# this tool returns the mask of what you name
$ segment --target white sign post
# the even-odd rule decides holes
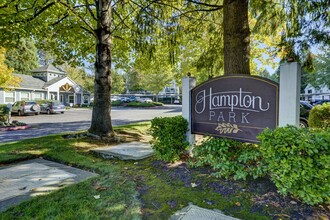
[[[195,135],[191,133],[191,96],[190,98],[191,89],[195,87],[196,83],[196,79],[193,77],[191,77],[187,76],[189,77],[184,77],[182,80],[182,115],[188,122],[188,132],[186,132],[186,140],[188,141],[191,148],[190,151],[195,142]]]
[[[301,68],[298,62],[292,62],[290,63],[285,63],[280,66],[280,78],[279,111],[279,127],[283,127],[287,125],[293,125],[299,127],[300,109],[300,95],[301,73]]]

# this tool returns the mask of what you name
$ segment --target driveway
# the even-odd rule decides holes
[[[49,134],[53,134],[83,130],[87,130],[90,126],[92,114],[92,109],[71,109],[62,114],[58,114],[46,115],[42,114],[37,116],[25,116],[21,117],[13,116],[11,120],[17,120],[21,122],[25,122],[33,127],[27,130],[7,131],[0,132],[0,143],[9,142],[30,138],[44,136]],[[166,106],[147,109],[145,108],[135,108],[113,107],[111,112],[112,120],[112,126],[121,125],[139,122],[148,121],[156,117],[170,117],[178,115],[181,115],[181,105],[164,105]]]

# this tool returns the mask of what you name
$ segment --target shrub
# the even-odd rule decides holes
[[[6,122],[8,120],[9,108],[8,109],[7,105],[0,105],[0,121],[2,122]]]
[[[161,106],[164,104],[162,103],[156,102],[148,103],[134,102],[130,102],[126,104],[126,106],[131,107],[148,107]]]
[[[149,131],[152,136],[152,141],[150,142],[155,152],[157,158],[162,160],[171,162],[179,159],[179,155],[183,153],[188,147],[188,142],[185,141],[185,134],[188,130],[188,122],[181,116],[177,116],[173,117],[166,118],[158,117],[154,118],[151,122],[151,127]]]
[[[122,104],[122,102],[118,100],[116,101],[111,101],[111,106],[121,106]]]
[[[314,107],[312,109],[309,115],[308,123],[310,127],[319,128],[330,128],[330,103],[325,103],[322,105],[317,105]]]
[[[330,202],[330,129],[325,130],[317,129],[310,130],[306,129],[299,129],[293,126],[277,128],[273,131],[268,129],[264,130],[258,137],[261,142],[260,148],[264,158],[265,162],[268,166],[271,178],[281,193],[285,195],[290,193],[301,199],[306,203],[311,205],[324,202]]]
[[[156,106],[163,106],[164,104],[160,102],[154,102],[152,103]]]
[[[250,176],[254,178],[264,176],[266,172],[266,168],[263,163],[260,151],[258,145],[254,144],[240,142],[223,138],[209,138],[205,141],[203,141],[201,145],[195,146],[193,150],[194,160],[191,165],[198,167],[199,166],[210,165],[215,172],[213,174],[217,177],[222,177],[227,178],[232,177],[235,179],[246,179],[246,177]]]
[[[154,104],[152,103],[144,103],[133,101],[135,102],[130,102],[126,104],[126,106],[131,107],[154,107]]]

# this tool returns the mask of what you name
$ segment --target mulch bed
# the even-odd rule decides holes
[[[23,130],[31,128],[31,126],[29,125],[25,125],[23,126],[12,126],[4,127],[0,127],[0,131],[12,131],[19,130]]]
[[[186,162],[182,162],[175,166],[169,163],[157,160],[152,162],[152,166],[158,169],[163,173],[177,182],[179,180],[183,182],[185,187],[194,187],[201,190],[213,190],[214,193],[217,193],[229,200],[231,196],[239,195],[239,193],[244,192],[249,195],[252,205],[249,209],[250,213],[256,212],[269,217],[271,219],[317,219],[326,220],[330,219],[330,205],[318,206],[310,206],[301,202],[297,199],[290,196],[283,196],[278,193],[275,185],[271,182],[269,178],[261,178],[254,180],[252,179],[244,181],[227,180],[223,179],[215,178],[210,181],[209,177],[212,173],[211,168],[190,168]],[[142,194],[148,193],[147,188],[152,186],[145,186],[139,187],[139,193]],[[212,201],[205,198],[204,202],[208,203],[210,205],[216,204],[217,201]],[[238,204],[234,209],[243,209],[242,205]],[[176,201],[171,201],[169,205],[175,207]],[[230,210],[221,210],[226,212],[226,211],[230,212]]]

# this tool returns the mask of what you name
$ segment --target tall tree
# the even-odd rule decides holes
[[[21,38],[14,47],[8,49],[6,53],[6,63],[8,67],[13,68],[15,73],[21,74],[25,74],[29,75],[31,74],[31,70],[37,68],[39,65],[37,51],[37,49],[32,39]]]
[[[125,84],[124,77],[123,75],[118,73],[118,71],[114,70],[112,70],[112,93],[115,94],[121,94],[125,92]]]
[[[223,11],[224,17],[223,21],[224,33],[224,74],[246,74],[250,75],[250,66],[249,68],[250,60],[250,31],[248,19],[248,0],[224,0],[223,5]]]
[[[307,81],[313,85],[314,87],[319,88],[323,86],[328,86],[329,89],[330,87],[330,61],[329,48],[328,48],[321,52],[324,52],[318,56],[314,57],[315,68],[311,73],[307,75]]]
[[[2,32],[0,39],[0,46],[19,38],[32,36],[40,42],[44,42],[45,32],[48,36],[46,48],[56,52],[57,59],[65,60],[78,63],[87,58],[91,58],[90,54],[95,54],[95,100],[91,126],[89,131],[95,134],[112,136],[113,132],[110,114],[111,70],[112,59],[121,64],[129,61],[130,53],[144,51],[144,55],[152,58],[157,45],[169,45],[169,59],[172,63],[181,55],[180,51],[186,48],[185,43],[190,43],[187,39],[181,43],[180,36],[186,36],[190,34],[181,21],[198,23],[200,27],[209,22],[211,12],[218,13],[222,11],[223,17],[220,23],[223,23],[224,61],[225,74],[232,73],[242,73],[249,74],[249,61],[250,57],[249,42],[250,33],[248,23],[248,14],[249,4],[254,17],[258,20],[254,31],[262,32],[266,30],[263,25],[268,27],[269,21],[282,21],[286,24],[282,35],[284,51],[290,56],[296,51],[297,44],[307,47],[320,41],[329,43],[329,20],[327,11],[330,4],[328,0],[311,1],[307,0],[298,1],[294,0],[265,1],[251,0],[207,0],[203,1],[197,0],[166,0],[162,1],[154,0],[120,0],[116,1],[106,0],[79,0],[75,1],[59,0],[44,1],[40,0],[31,1],[27,0],[5,0],[0,3],[0,25]],[[307,34],[311,34],[312,38],[303,38]],[[277,26],[272,29],[277,31]],[[321,19],[322,23],[316,23]],[[215,41],[222,39],[218,37]]]
[[[54,51],[57,59],[69,61],[73,63],[77,63],[81,62],[92,54],[96,54],[95,59],[94,102],[91,126],[89,130],[92,133],[104,136],[113,136],[113,131],[110,113],[111,73],[111,61],[112,57],[111,44],[114,37],[117,33],[119,38],[125,36],[125,31],[121,29],[125,24],[124,3],[124,1],[114,2],[110,0],[97,0],[93,1],[87,0],[71,1],[57,0],[46,1],[38,0],[34,1],[24,0],[13,1],[9,0],[5,0],[0,3],[0,25],[2,32],[0,45],[11,43],[22,37],[28,37],[32,36],[40,42],[39,46],[47,35],[47,43],[42,49]],[[133,8],[126,13],[135,12]]]
[[[149,60],[147,59],[138,59],[135,63],[135,67],[134,65],[135,70],[139,72],[140,78],[140,83],[142,88],[155,94],[157,94],[174,79],[174,74],[173,67],[166,61],[167,53],[161,50],[157,50],[156,53],[160,53],[156,55],[158,59]]]

